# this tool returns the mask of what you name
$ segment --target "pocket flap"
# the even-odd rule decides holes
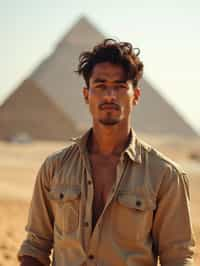
[[[133,208],[137,210],[144,211],[147,209],[155,209],[156,207],[156,205],[154,201],[148,198],[143,196],[130,193],[126,192],[121,192],[120,194],[119,192],[118,201],[119,203],[129,208]]]
[[[73,186],[63,185],[60,185],[53,187],[49,194],[50,199],[64,202],[65,201],[69,201],[74,200],[78,198],[81,192],[81,190],[80,186]]]

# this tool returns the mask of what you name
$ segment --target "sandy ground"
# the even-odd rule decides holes
[[[16,255],[20,244],[25,236],[24,228],[26,224],[28,209],[34,183],[36,173],[45,157],[55,151],[67,145],[65,143],[43,142],[36,142],[29,144],[17,144],[0,142],[0,266],[11,266],[18,265]],[[144,136],[143,137],[160,150],[175,160],[179,162],[188,173],[190,178],[191,204],[193,222],[197,245],[195,259],[196,265],[200,265],[200,192],[200,160],[191,160],[191,154],[200,155],[200,140],[185,140],[166,138],[161,139]]]

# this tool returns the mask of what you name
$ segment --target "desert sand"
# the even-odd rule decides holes
[[[46,157],[48,155],[66,146],[68,143],[54,142],[34,142],[27,144],[21,144],[0,142],[0,212],[1,216],[0,223],[0,266],[11,266],[18,265],[16,254],[21,242],[25,236],[24,228],[26,224],[29,204],[30,202],[36,174],[41,164]],[[146,136],[143,136],[143,138],[164,153],[181,164],[189,175],[191,198],[191,207],[193,223],[196,239],[196,253],[195,257],[196,265],[200,265],[200,192],[200,140],[183,139],[175,138],[162,138]]]

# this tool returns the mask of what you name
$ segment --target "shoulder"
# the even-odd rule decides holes
[[[77,161],[80,156],[79,148],[77,144],[75,143],[69,143],[69,145],[60,150],[57,151],[53,153],[46,157],[41,166],[39,172],[37,176],[39,179],[43,180],[43,182],[49,186],[48,184],[51,184],[52,179],[55,175],[57,171],[60,171],[63,167],[67,167],[73,163]]]
[[[46,159],[44,163],[48,166],[55,167],[60,167],[65,163],[68,161],[69,161],[79,154],[79,148],[77,144],[75,143],[69,143],[69,145],[60,150],[57,151],[49,155]]]
[[[142,140],[139,140],[139,142],[141,146],[141,150],[142,156],[144,161],[148,161],[150,167],[159,170],[171,169],[173,172],[177,172],[177,174],[185,174],[185,171],[182,166],[178,164],[178,163],[167,156],[163,153]]]
[[[182,183],[187,191],[188,190],[189,184],[188,177],[183,167],[173,160],[159,151],[155,148],[145,142],[140,140],[141,149],[142,163],[148,173],[151,186],[156,194],[160,192],[165,193],[163,192],[171,188],[180,188]]]

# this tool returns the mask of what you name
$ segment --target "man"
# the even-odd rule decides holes
[[[139,140],[131,127],[131,114],[140,97],[140,90],[138,83],[142,76],[143,70],[143,65],[138,56],[139,50],[133,49],[131,44],[106,39],[92,50],[81,54],[78,69],[78,73],[84,76],[86,86],[83,90],[83,95],[92,116],[93,125],[91,129],[83,136],[74,140],[72,145],[59,152],[48,157],[38,173],[26,229],[28,233],[27,238],[23,243],[19,252],[19,257],[22,266],[50,265],[49,254],[53,248],[53,265],[60,266],[74,265],[95,266],[126,266],[153,266],[157,265],[158,257],[162,266],[185,266],[193,265],[193,251],[194,243],[192,233],[189,205],[189,196],[187,176],[178,166],[150,146]]]

